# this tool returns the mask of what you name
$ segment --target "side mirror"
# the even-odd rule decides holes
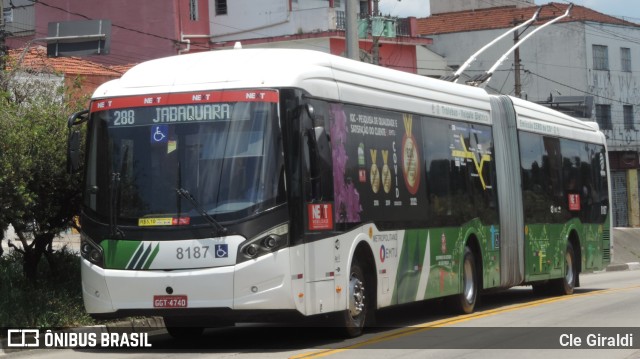
[[[310,178],[312,186],[313,198],[320,200],[327,195],[325,192],[331,188],[332,175],[328,169],[330,169],[331,155],[329,137],[324,127],[315,127],[306,130],[307,143],[309,154]]]
[[[71,174],[77,172],[80,168],[81,135],[80,131],[77,129],[72,129],[72,127],[80,125],[88,120],[88,110],[82,110],[84,111],[77,112],[71,115],[68,120],[68,127],[70,131],[68,138],[67,155],[67,171]]]

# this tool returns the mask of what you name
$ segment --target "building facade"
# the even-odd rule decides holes
[[[638,154],[640,150],[640,59],[640,25],[603,14],[581,6],[574,6],[569,17],[539,31],[519,48],[520,82],[519,96],[528,100],[554,106],[590,121],[597,121],[608,139],[612,174],[614,226],[640,226],[640,214],[638,196]],[[531,18],[536,10],[536,6],[520,8],[513,6],[440,14],[418,20],[418,33],[434,39],[429,48],[446,59],[448,64],[454,68],[461,65],[477,50],[514,26]],[[463,75],[460,82],[488,70],[514,43],[515,35],[505,38],[481,55]],[[490,92],[516,95],[514,54],[509,54],[508,59],[497,69],[486,88]],[[567,12],[568,4],[550,3],[543,7],[537,22],[525,32],[517,35],[521,39],[538,26]]]
[[[46,36],[49,23],[68,21],[106,19],[111,21],[111,49],[107,55],[88,57],[92,61],[111,65],[133,63],[161,57],[192,52],[229,48],[239,41],[246,47],[274,47],[311,49],[343,56],[345,51],[346,5],[345,0],[161,0],[115,0],[109,1],[87,0],[45,0],[34,2],[28,0],[5,0],[5,12],[18,12],[18,1],[26,19],[31,15],[31,20],[19,20],[30,30],[19,34],[12,32],[6,42],[10,48],[18,48],[42,42]],[[415,18],[403,19],[393,19],[379,16],[375,1],[358,1],[360,59],[404,71],[436,76],[442,72],[444,62],[425,48],[432,40],[416,36],[417,22]],[[432,66],[425,70],[420,70],[419,63],[434,62],[439,66]],[[19,26],[19,22],[9,21],[6,26]]]
[[[11,18],[6,16],[6,44],[11,50],[27,46],[47,44],[43,39],[48,37],[48,23],[85,20],[110,20],[112,24],[111,33],[111,48],[109,54],[89,57],[91,61],[98,62],[110,65],[136,63],[151,59],[178,54],[182,50],[188,47],[190,51],[209,50],[208,36],[210,27],[209,15],[209,0],[138,0],[134,1],[120,0],[101,1],[93,0],[45,0],[36,2],[29,0],[4,0],[4,14],[14,14]],[[186,39],[181,38],[183,34],[191,35]]]

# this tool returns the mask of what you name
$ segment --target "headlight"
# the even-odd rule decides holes
[[[247,241],[240,246],[237,263],[256,258],[262,255],[274,252],[289,245],[288,236],[288,224],[284,224],[273,228],[256,236],[250,240]]]
[[[101,247],[90,239],[90,238],[82,233],[81,238],[80,251],[82,257],[92,263],[101,267],[104,267],[103,260],[103,251]]]

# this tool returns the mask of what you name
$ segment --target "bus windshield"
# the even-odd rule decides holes
[[[271,90],[269,100],[244,102],[221,96],[209,96],[210,101],[202,101],[203,97],[189,94],[180,98],[201,99],[183,103],[176,99],[159,100],[169,105],[150,105],[148,100],[145,106],[129,107],[124,105],[136,104],[136,98],[121,98],[110,101],[112,107],[93,103],[88,139],[85,206],[101,217],[116,216],[122,225],[182,225],[205,223],[203,216],[209,215],[220,221],[232,221],[247,217],[277,205],[282,199],[283,163],[277,116],[277,92]]]

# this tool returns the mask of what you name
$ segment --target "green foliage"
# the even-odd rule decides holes
[[[65,248],[52,254],[52,260],[58,270],[52,273],[43,261],[37,268],[38,279],[34,282],[28,281],[22,273],[22,256],[16,251],[12,251],[4,256],[0,257],[0,327],[66,327],[88,325],[95,323],[84,311],[81,292],[80,267],[80,259],[76,254],[69,251]]]
[[[5,229],[9,224],[13,226],[23,247],[15,249],[24,255],[24,272],[31,281],[36,280],[36,270],[43,253],[48,259],[51,254],[49,246],[55,235],[68,228],[72,218],[78,211],[80,180],[79,175],[69,175],[66,170],[67,116],[78,109],[71,108],[59,77],[44,73],[12,72],[0,73],[0,229]]]

